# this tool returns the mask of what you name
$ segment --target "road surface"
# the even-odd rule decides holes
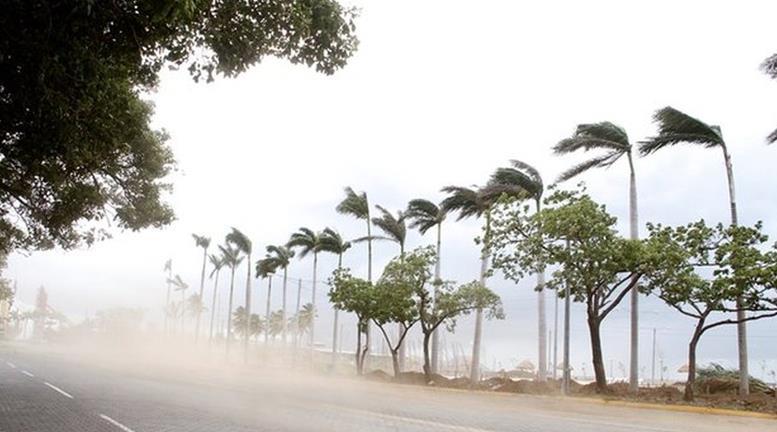
[[[608,406],[600,403],[517,395],[498,395],[431,389],[321,377],[301,377],[278,370],[232,374],[215,374],[154,369],[139,364],[132,368],[121,368],[96,361],[80,359],[12,345],[0,345],[0,432],[93,432],[305,431],[370,432],[398,431],[491,432],[606,432],[777,431],[777,420],[673,412],[640,408]]]

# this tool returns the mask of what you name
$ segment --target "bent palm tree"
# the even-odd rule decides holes
[[[287,303],[287,268],[295,254],[294,251],[285,246],[281,245],[282,246],[269,246],[266,248],[267,252],[264,261],[266,261],[266,265],[272,268],[274,273],[279,268],[283,269],[282,303],[282,312],[284,325],[282,331],[282,341],[286,344],[287,336],[287,328],[286,324],[287,320],[287,311],[286,307]],[[259,263],[257,263],[257,271],[259,271]]]
[[[534,200],[537,213],[541,210],[542,195],[544,191],[544,184],[538,170],[528,164],[518,160],[511,160],[512,167],[500,168],[493,174],[489,184],[494,185],[499,185],[503,188],[512,188],[513,195]],[[538,317],[538,381],[545,381],[547,376],[547,330],[545,296],[545,276],[544,270],[537,273]]]
[[[211,313],[209,335],[209,340],[212,340],[213,334],[216,310],[216,303],[218,288],[218,281],[220,270],[225,264],[223,257],[211,253],[208,258],[213,268],[208,278],[214,278],[215,275],[214,285],[213,289]]]
[[[655,112],[654,119],[658,126],[658,135],[647,139],[641,143],[639,148],[642,155],[648,155],[667,147],[682,143],[694,144],[707,148],[717,148],[721,150],[723,155],[728,184],[729,207],[732,226],[738,224],[738,219],[735,195],[735,189],[732,162],[728,149],[719,126],[707,124],[674,108],[667,106]],[[749,378],[745,313],[742,308],[738,308],[737,319],[739,374],[740,374],[739,391],[740,395],[749,395]],[[738,298],[738,303],[742,302]]]
[[[249,323],[251,311],[251,264],[252,242],[247,236],[237,229],[233,227],[231,232],[226,237],[226,241],[236,246],[241,252],[247,256],[246,265],[247,276],[246,279],[245,304],[244,308],[245,312],[245,321]],[[244,360],[247,360],[247,355],[249,336],[247,332],[243,336]]]
[[[325,228],[320,235],[320,250],[323,252],[327,252],[335,254],[338,256],[338,269],[342,269],[342,262],[343,254],[351,247],[351,243],[344,240],[338,232],[330,228]],[[336,357],[338,345],[339,312],[336,306],[334,309],[333,339],[332,346],[332,356],[333,364]]]
[[[230,350],[231,335],[232,327],[232,314],[234,285],[234,279],[236,267],[239,266],[243,259],[240,255],[240,251],[239,250],[228,245],[227,247],[219,246],[224,264],[230,268],[230,287],[228,300],[227,323],[225,349],[225,354],[228,355]]]
[[[275,262],[266,258],[257,261],[256,266],[256,276],[259,277],[268,279],[268,289],[266,301],[266,309],[265,320],[269,322],[270,318],[271,299],[272,291],[272,276],[276,270]],[[269,327],[266,325],[264,329],[265,333],[265,343],[269,343]]]
[[[311,253],[313,254],[313,273],[312,296],[312,306],[315,310],[316,304],[317,272],[317,260],[318,254],[321,249],[321,237],[316,233],[308,228],[302,227],[297,232],[292,234],[287,244],[287,247],[299,249],[299,255],[300,259],[304,258]],[[311,349],[314,349],[315,337],[315,322],[311,323],[310,336]]]
[[[554,154],[567,154],[580,150],[587,151],[594,150],[605,151],[604,155],[592,158],[575,166],[561,174],[559,181],[568,180],[594,168],[607,168],[617,162],[621,157],[626,156],[629,166],[629,196],[630,238],[636,241],[639,237],[638,228],[638,211],[636,179],[633,158],[632,145],[625,130],[609,121],[591,124],[580,124],[572,137],[560,141],[554,148]],[[638,391],[638,350],[639,290],[633,289],[631,293],[630,363],[629,386],[630,391],[634,392]]]
[[[434,276],[435,280],[435,287],[441,283],[441,267],[440,263],[441,245],[441,226],[446,217],[446,213],[442,208],[428,200],[422,199],[414,199],[409,202],[408,207],[405,213],[405,217],[410,221],[410,228],[417,229],[422,236],[429,230],[436,227],[436,255]],[[436,328],[432,335],[431,350],[431,373],[437,373],[439,361],[439,333]],[[435,289],[435,300],[439,294],[437,289]]]
[[[201,247],[203,250],[203,255],[201,273],[201,277],[199,295],[200,300],[203,300],[204,286],[205,272],[207,260],[207,251],[210,244],[210,238],[203,236],[192,234],[193,238],[194,238],[196,247]],[[201,313],[197,313],[196,317],[195,336],[195,344],[198,339],[200,325]]]
[[[777,54],[773,54],[773,55],[767,58],[761,65],[762,71],[768,75],[773,79],[777,79]],[[777,129],[776,129],[770,133],[767,138],[767,142],[771,144],[777,142]]]

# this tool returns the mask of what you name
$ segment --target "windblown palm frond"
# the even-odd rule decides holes
[[[345,241],[337,231],[327,227],[320,233],[320,251],[323,251],[339,255],[344,254],[352,245],[350,241]]]
[[[239,250],[245,254],[250,255],[252,251],[252,243],[250,239],[243,233],[239,230],[233,227],[231,232],[226,236],[226,241],[236,246]]]
[[[287,268],[295,254],[294,251],[283,245],[279,246],[270,245],[266,247],[267,253],[264,259],[258,260],[256,263],[256,271],[257,277],[263,277],[263,278],[279,269],[283,269]]]
[[[370,214],[369,209],[369,204],[367,196],[365,192],[356,193],[351,187],[346,187],[345,190],[346,197],[340,202],[336,208],[336,211],[341,214],[350,215],[358,219],[368,219]]]
[[[290,248],[299,248],[299,254],[300,258],[304,258],[310,253],[317,253],[320,249],[321,245],[320,236],[312,230],[308,228],[303,227],[291,235],[290,239],[287,243],[286,246]]]
[[[277,262],[271,258],[267,258],[263,259],[257,260],[255,269],[256,277],[266,278],[270,275],[275,273],[277,268]]]
[[[406,239],[407,229],[403,212],[399,211],[396,217],[394,215],[382,206],[377,205],[376,207],[381,214],[380,217],[376,217],[372,218],[372,223],[385,233],[389,239],[403,246]]]
[[[203,236],[195,235],[197,234],[192,234],[193,239],[194,238],[196,246],[199,247],[206,249],[209,247],[211,240],[210,238]]]
[[[558,181],[566,181],[591,169],[596,168],[608,167],[615,163],[620,157],[631,152],[632,147],[628,139],[628,135],[624,129],[610,122],[604,122],[578,125],[576,130],[572,137],[561,140],[553,148],[555,154],[568,154],[580,150],[586,151],[597,150],[606,150],[605,155],[594,157],[570,168],[559,176]]]
[[[208,277],[213,277],[213,275],[219,271],[225,264],[224,257],[214,254],[209,254],[208,259],[210,263],[213,267],[213,269]]]
[[[447,213],[458,212],[459,216],[456,220],[460,220],[471,217],[480,217],[488,208],[488,203],[484,198],[479,189],[474,189],[456,186],[449,186],[442,188],[442,192],[449,194],[441,203],[440,207]]]
[[[418,229],[421,234],[425,234],[428,230],[442,223],[446,216],[446,212],[439,206],[428,200],[424,199],[415,199],[410,201],[404,216],[410,221],[409,228]]]
[[[639,150],[642,155],[648,155],[665,147],[681,143],[699,144],[707,148],[725,146],[719,126],[709,125],[672,107],[666,107],[657,111],[654,115],[654,120],[658,126],[658,134],[640,143]]]
[[[488,186],[489,192],[498,191],[499,194],[505,193],[520,198],[525,198],[540,199],[543,192],[543,182],[537,171],[532,167],[530,171],[526,169],[529,165],[519,161],[513,161],[514,167],[506,167],[498,168],[492,175],[489,181]],[[523,169],[518,168],[519,165]]]
[[[167,282],[175,286],[175,291],[186,290],[190,286],[184,282],[180,276],[181,275],[175,275],[174,277],[167,280]]]
[[[222,254],[222,259],[225,265],[226,265],[232,269],[236,268],[242,261],[244,259],[240,255],[240,250],[229,245],[227,246],[218,246]]]
[[[761,69],[768,75],[773,79],[777,79],[777,54],[773,54],[773,55],[767,58],[761,65]],[[777,142],[777,129],[767,136],[767,142],[771,144]]]

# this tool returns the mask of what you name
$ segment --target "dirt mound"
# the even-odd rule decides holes
[[[364,373],[363,377],[369,380],[385,382],[390,381],[394,378],[385,372],[381,370],[373,370],[368,372]]]

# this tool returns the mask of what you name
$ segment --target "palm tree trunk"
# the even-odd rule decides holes
[[[218,284],[218,280],[220,271],[217,269],[214,284],[212,301],[211,314],[210,322],[209,341],[212,341],[213,337],[214,323],[215,319],[216,305],[217,294]]]
[[[200,302],[202,303],[203,296],[204,292],[204,279],[206,266],[207,254],[207,248],[203,248],[203,259],[201,273],[201,279],[199,295]],[[199,330],[201,317],[202,307],[200,307],[197,312],[196,324],[195,329],[195,344],[198,340]]]
[[[369,368],[371,344],[371,337],[372,327],[368,319],[365,331],[366,335],[364,343],[364,348],[362,359],[362,370]],[[367,218],[367,234],[368,238],[367,242],[368,248],[368,282],[372,283],[372,247],[371,224],[370,216],[368,211]]]
[[[632,283],[634,287],[631,292],[630,303],[631,322],[630,335],[631,340],[630,347],[629,391],[633,392],[637,392],[639,387],[639,309],[639,291],[637,288],[635,279],[639,277],[635,274],[632,278]],[[637,192],[635,171],[631,153],[629,151],[628,159],[630,170],[629,216],[630,220],[630,238],[637,241],[639,237],[638,228],[638,215]]]
[[[297,296],[295,313],[294,317],[295,317],[294,341],[295,349],[300,343],[300,334],[299,319],[299,315],[301,303],[302,280],[300,278],[298,281],[298,289]]]
[[[225,353],[227,357],[229,354],[231,338],[231,331],[232,309],[233,304],[234,282],[234,277],[235,269],[233,266],[231,269],[231,276],[229,296],[228,304],[227,325],[226,337],[225,344]]]
[[[168,268],[167,287],[166,303],[165,310],[165,315],[164,313],[165,318],[164,325],[165,333],[170,334],[169,321],[170,305],[171,287],[171,283],[172,273],[171,268],[169,270]]]
[[[407,354],[406,344],[404,338],[400,343],[398,350],[398,364],[400,372],[405,369],[405,362]],[[404,330],[401,323],[397,323],[397,339],[401,338]],[[400,261],[404,263],[404,244],[400,242]]]
[[[282,341],[285,347],[287,340],[287,312],[286,308],[287,302],[287,267],[284,267],[283,279],[282,298],[282,321],[283,319],[282,328]]]
[[[310,332],[310,337],[311,351],[314,350],[315,342],[315,329],[316,307],[316,297],[317,275],[317,252],[314,252],[313,269],[312,297],[312,312]]]
[[[470,368],[470,379],[472,386],[480,382],[480,358],[482,331],[483,313],[482,308],[476,309],[475,326],[475,330]],[[481,254],[481,260],[480,281],[481,285],[485,286],[487,279],[487,273],[489,264],[488,243],[490,239],[490,226],[491,218],[490,211],[486,211],[486,223],[483,244],[483,248]]]
[[[558,292],[554,291],[554,319],[553,342],[552,369],[552,376],[555,381],[557,379],[558,361],[557,355],[558,353],[558,310],[559,306],[558,297]]]
[[[181,328],[181,335],[183,336],[185,332],[185,316],[186,308],[185,293],[186,289],[181,289],[182,296],[181,307],[181,318],[180,322]]]
[[[332,363],[333,369],[336,363],[338,348],[338,334],[339,316],[337,307],[334,307],[334,318],[333,331],[332,354]],[[342,269],[342,253],[339,253],[338,258],[338,269]]]
[[[265,318],[266,322],[265,329],[265,343],[268,344],[269,342],[270,318],[271,320],[270,311],[271,305],[272,283],[272,275],[268,275],[268,288],[266,304],[266,311]]]
[[[247,256],[247,263],[246,261],[247,269],[246,290],[245,311],[245,322],[247,326],[250,322],[251,308],[251,256],[250,252]],[[248,358],[248,351],[249,331],[245,331],[243,337],[244,362],[247,362]]]
[[[439,286],[441,274],[441,263],[440,259],[441,249],[441,223],[438,223],[437,227],[437,231],[436,254],[437,254],[434,273],[435,283],[434,297],[436,302],[439,295]],[[439,334],[438,329],[435,329],[432,334],[431,339],[431,371],[426,372],[432,374],[438,373],[439,367]]]
[[[546,381],[547,375],[547,340],[546,336],[547,332],[546,311],[545,292],[544,288],[545,284],[545,274],[544,269],[537,273],[537,282],[538,332],[538,381],[542,382]],[[541,209],[541,202],[539,196],[536,200],[536,210],[538,214]]]
[[[749,370],[747,340],[747,333],[746,314],[742,307],[742,297],[737,297],[737,311],[736,315],[738,320],[737,327],[738,351],[739,373],[739,395],[744,396],[749,394]],[[738,220],[733,171],[733,167],[730,156],[725,145],[722,148],[724,156],[729,192],[729,201],[731,221],[732,225],[738,225]]]
[[[570,391],[571,374],[570,363],[570,324],[571,302],[571,288],[568,283],[564,288],[564,320],[563,361],[562,394],[565,395],[569,395]]]

